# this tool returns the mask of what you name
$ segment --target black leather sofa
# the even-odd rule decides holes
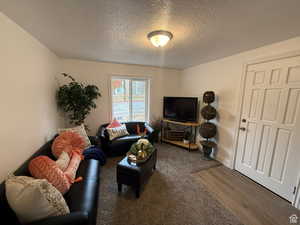
[[[137,126],[138,124],[142,132],[146,128],[147,128],[147,132],[145,137],[143,138],[147,138],[153,145],[154,139],[154,129],[150,127],[149,123],[143,122],[127,122],[125,123],[129,135],[127,136],[117,138],[111,141],[109,140],[109,136],[107,131],[106,128],[109,124],[109,123],[104,124],[99,127],[97,134],[98,138],[100,139],[101,145],[102,150],[106,153],[107,156],[118,156],[125,155],[129,150],[132,144],[136,142],[136,141],[142,137],[137,134]]]
[[[54,216],[30,223],[30,225],[94,225],[96,224],[99,187],[100,164],[98,160],[90,159],[81,162],[77,172],[77,176],[83,176],[83,181],[73,184],[68,192],[64,196],[70,210],[70,214],[62,216]],[[4,182],[0,184],[0,204],[1,220],[5,224],[14,225],[18,225],[22,224],[18,220],[15,214],[8,204],[5,193],[5,184]],[[51,152],[51,147],[53,140],[51,140],[44,145],[25,162],[21,167],[16,170],[14,174],[18,176],[31,176],[28,169],[28,165],[31,159],[40,155],[45,155],[55,160]],[[93,145],[97,145],[99,144],[96,137],[89,137]],[[29,207],[34,207],[34,205],[30,205]]]

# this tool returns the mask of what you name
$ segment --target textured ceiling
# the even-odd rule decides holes
[[[300,35],[300,0],[21,0],[0,0],[0,10],[51,49],[58,55],[63,57],[122,63],[148,65],[182,69],[202,63]],[[146,36],[150,31],[162,29],[173,32],[174,38],[166,47],[159,49],[151,45]]]

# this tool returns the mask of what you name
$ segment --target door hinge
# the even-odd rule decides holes
[[[297,194],[296,193],[296,186],[294,186],[293,191],[293,195]]]

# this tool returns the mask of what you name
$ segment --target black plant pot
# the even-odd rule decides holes
[[[203,148],[203,155],[204,159],[209,160],[213,159],[210,157],[210,156],[212,152],[212,147],[208,146],[203,146],[202,150]]]
[[[200,142],[202,146],[203,154],[203,159],[208,160],[212,160],[212,158],[210,156],[212,152],[212,149],[216,147],[216,144],[212,141],[208,140],[204,140]]]

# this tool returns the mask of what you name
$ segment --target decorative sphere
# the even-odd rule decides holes
[[[214,102],[215,98],[215,95],[213,91],[208,91],[204,93],[203,96],[203,102],[205,103],[209,103],[207,104]]]
[[[201,114],[204,119],[209,120],[214,119],[216,117],[217,113],[215,108],[210,105],[206,105],[208,106],[203,107],[201,111]]]
[[[208,122],[207,122],[200,124],[199,132],[202,137],[207,138],[211,138],[215,136],[217,131],[216,125],[212,123]]]

